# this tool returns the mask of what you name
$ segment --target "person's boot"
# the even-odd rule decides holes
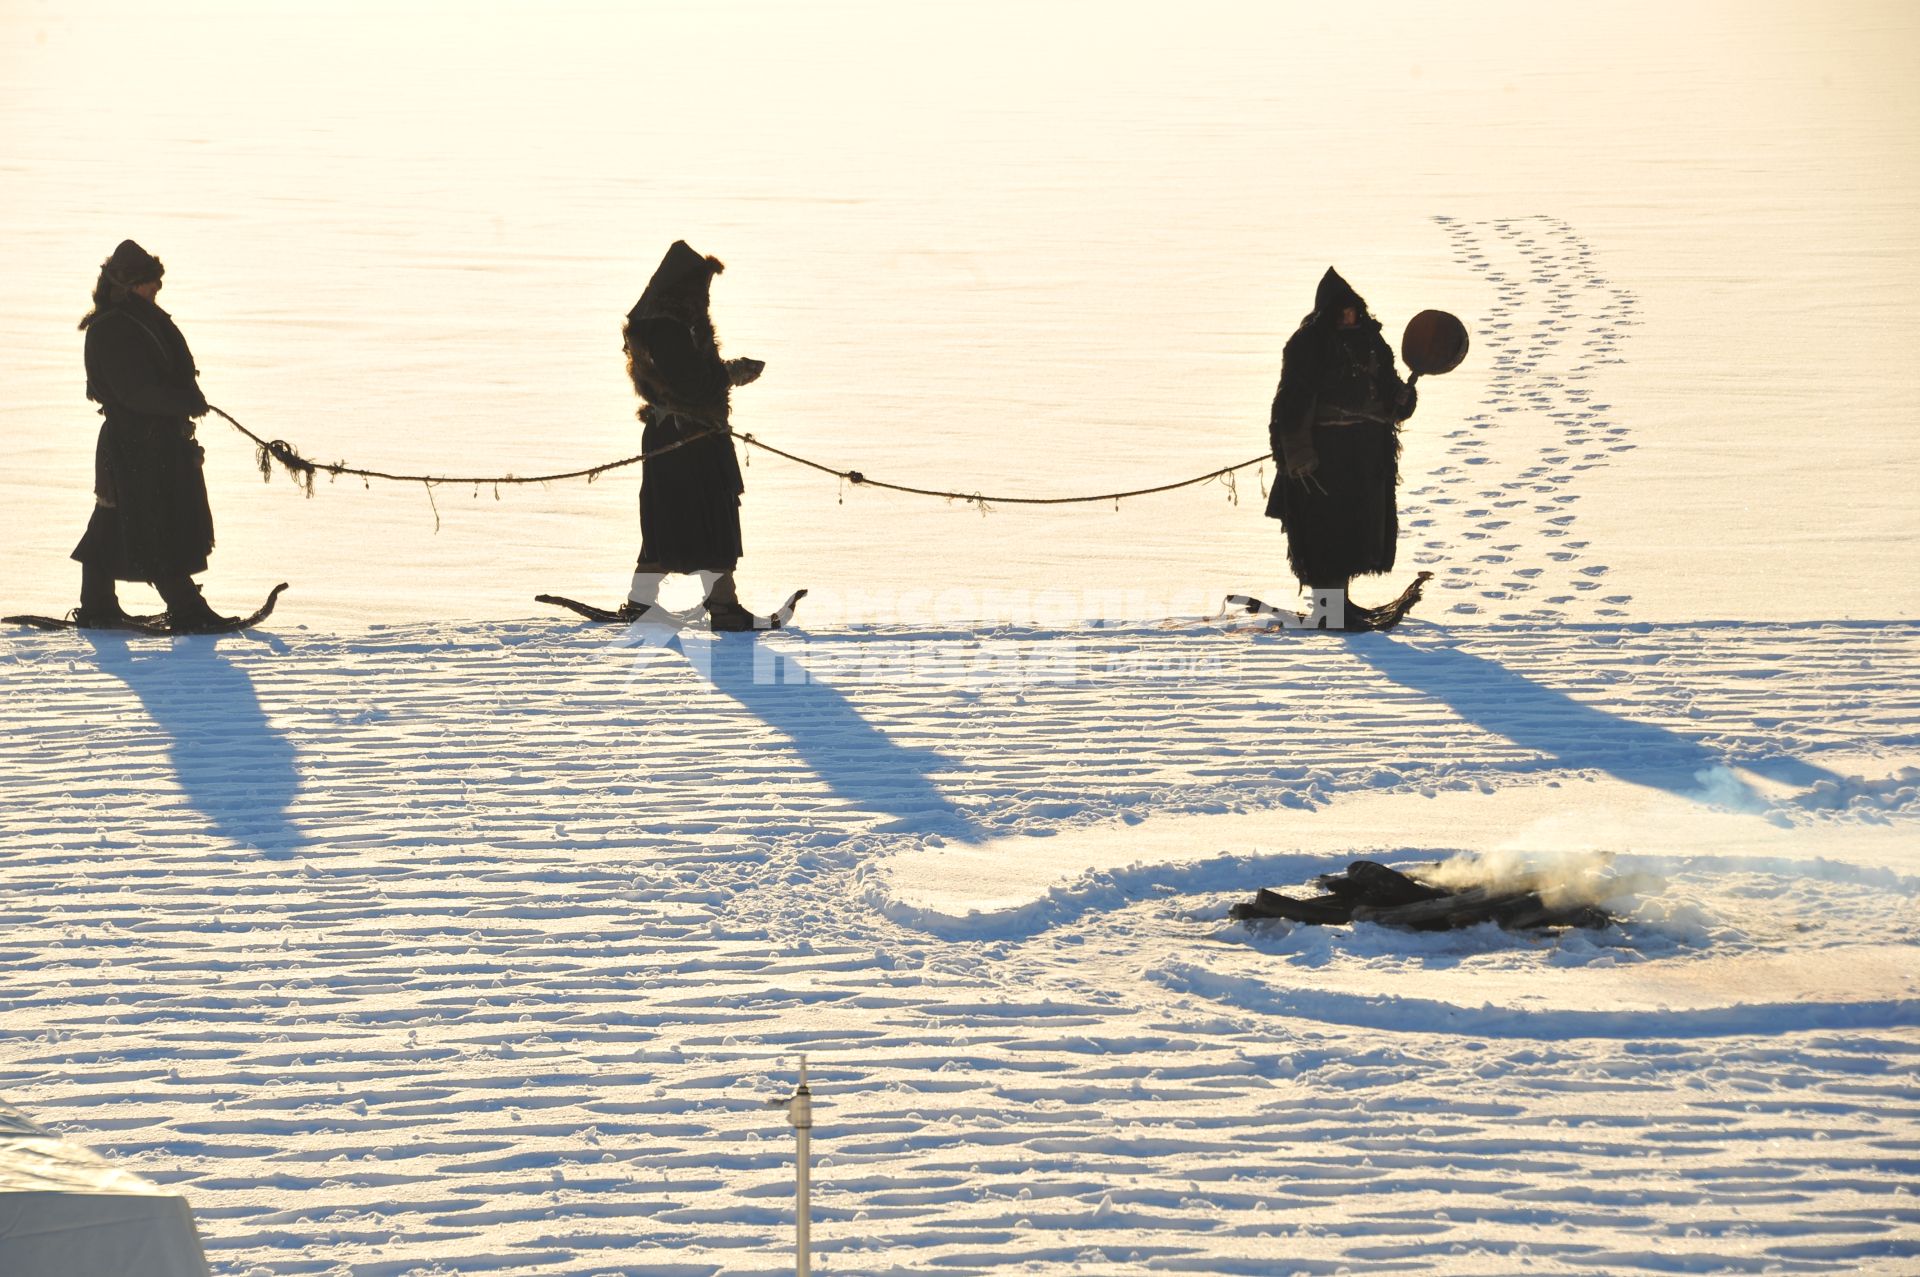
[[[1378,619],[1375,609],[1356,603],[1349,594],[1346,602],[1345,613],[1345,624],[1341,628],[1348,632],[1366,632],[1378,628]]]
[[[1316,596],[1325,596],[1328,600],[1328,614],[1325,629],[1337,632],[1359,632],[1374,629],[1374,617],[1371,610],[1356,603],[1351,596],[1349,579],[1324,584],[1308,586],[1309,592]]]
[[[658,595],[666,573],[639,567],[633,575],[628,597],[618,612],[621,619],[631,621],[646,619],[661,619],[658,603]]]
[[[772,628],[770,621],[755,617],[739,601],[732,571],[718,574],[704,572],[700,575],[709,588],[704,603],[708,616],[710,630],[717,632],[740,632]]]
[[[129,619],[118,601],[114,576],[103,568],[91,563],[83,563],[80,605],[74,614],[74,623],[81,628],[115,628],[125,625]]]
[[[178,633],[206,632],[231,626],[237,618],[218,615],[205,601],[199,586],[186,576],[157,579],[153,584],[167,606],[167,625],[169,630]]]

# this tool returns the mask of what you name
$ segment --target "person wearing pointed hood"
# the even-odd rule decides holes
[[[213,613],[191,577],[206,569],[215,538],[203,471],[204,451],[196,441],[194,419],[208,412],[190,349],[178,327],[155,300],[165,271],[162,262],[128,239],[102,264],[89,313],[82,319],[87,398],[99,404],[103,419],[95,452],[95,506],[85,534],[71,556],[82,565],[81,603],[74,620],[83,627],[110,626],[126,620],[117,596],[116,581],[149,581],[167,605],[169,628],[184,631],[218,626],[231,620]]]
[[[1393,354],[1365,302],[1331,266],[1319,283],[1314,308],[1284,346],[1282,373],[1270,416],[1270,442],[1278,471],[1266,512],[1286,529],[1289,564],[1301,584],[1315,591],[1338,591],[1338,604],[1347,608],[1346,592],[1353,577],[1391,571],[1396,554],[1399,424],[1414,413],[1416,392],[1395,370]]]
[[[666,574],[696,574],[701,578],[709,624],[715,630],[755,629],[754,618],[739,602],[733,574],[743,553],[739,509],[744,483],[730,435],[730,389],[756,379],[764,365],[753,359],[722,359],[709,313],[711,282],[725,267],[717,258],[700,255],[684,241],[673,243],[624,323],[624,343],[630,378],[641,401],[642,451],[651,455],[643,463],[640,499],[641,547],[623,616],[638,620],[654,609]]]

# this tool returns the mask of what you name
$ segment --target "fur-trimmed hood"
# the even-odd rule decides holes
[[[1317,287],[1314,313],[1334,318],[1344,308],[1351,306],[1363,314],[1368,313],[1365,301],[1331,265],[1323,275]]]
[[[78,324],[79,330],[86,330],[100,314],[137,297],[131,290],[141,285],[160,281],[166,272],[163,263],[130,238],[122,241],[102,264],[93,293],[92,306]]]
[[[641,296],[627,316],[629,324],[641,319],[672,318],[692,325],[707,319],[709,313],[711,280],[724,271],[724,264],[715,257],[701,255],[684,241],[675,241],[667,251]]]
[[[630,376],[637,392],[651,407],[723,425],[728,416],[729,382],[708,310],[711,280],[725,268],[716,258],[702,256],[683,241],[676,241],[668,250],[640,298],[628,314],[623,330]]]

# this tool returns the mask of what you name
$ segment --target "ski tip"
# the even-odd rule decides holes
[[[787,628],[795,613],[798,603],[807,596],[809,590],[801,589],[792,593],[784,603],[767,617],[755,617],[749,632],[763,634]]]

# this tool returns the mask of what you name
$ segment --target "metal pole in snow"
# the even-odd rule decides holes
[[[799,1079],[797,1089],[790,1097],[767,1101],[770,1107],[785,1108],[790,1123],[796,1132],[796,1277],[810,1277],[810,1166],[811,1093],[807,1082],[806,1059],[803,1053],[799,1060]]]
[[[810,1125],[799,1125],[796,1121],[796,1277],[810,1277]],[[803,1081],[799,1093],[799,1104],[809,1104],[806,1087]]]

